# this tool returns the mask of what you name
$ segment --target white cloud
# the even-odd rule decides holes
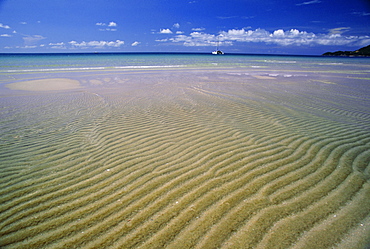
[[[297,4],[296,3],[297,6],[308,5],[312,4],[321,3],[321,1],[319,0],[314,0],[305,2]]]
[[[160,33],[163,34],[172,34],[172,31],[169,29],[160,29]]]
[[[59,42],[61,43],[49,43],[50,46],[62,46],[66,44],[63,42]]]
[[[25,25],[28,23],[26,22],[20,22],[20,24]]]
[[[329,33],[332,34],[341,34],[351,29],[349,28],[351,27],[339,27],[337,28],[329,29]]]
[[[183,34],[185,32],[181,31],[176,31],[176,34]]]
[[[173,27],[178,29],[179,27],[180,29],[180,24],[179,23],[175,23],[173,26]]]
[[[102,22],[100,22],[96,23],[97,26],[101,26],[116,27],[117,25],[117,23],[116,23],[112,21],[107,24]]]
[[[50,48],[57,49],[65,49],[67,48],[65,43],[64,42],[61,42],[57,43],[51,43],[47,44],[52,47]],[[45,45],[43,44],[41,45],[40,46],[40,47],[44,47]]]
[[[97,48],[110,47],[119,47],[123,45],[124,43],[124,41],[117,40],[115,41],[91,41],[87,42],[83,41],[80,43],[73,41],[69,42],[70,45],[72,45],[72,47],[78,47],[82,48],[93,47]]]
[[[114,22],[110,22],[108,25],[108,27],[116,27],[117,25],[118,24]]]
[[[97,26],[106,27],[108,28],[100,28],[99,31],[117,31],[117,29],[115,28],[110,28],[112,27],[116,27],[118,26],[117,23],[116,23],[112,21],[113,22],[109,22],[108,24],[100,22],[95,24]]]
[[[247,43],[251,42],[256,43],[277,44],[283,46],[300,46],[307,45],[305,46],[318,45],[351,45],[356,46],[365,45],[370,42],[370,36],[343,36],[340,32],[347,30],[347,27],[333,29],[329,34],[317,34],[304,31],[300,31],[296,29],[287,30],[279,29],[272,32],[262,29],[251,30],[241,29],[233,29],[226,31],[222,31],[218,37],[214,35],[201,32],[193,32],[189,35],[177,35],[173,38],[168,40],[175,43],[183,43],[184,46],[215,46],[218,38],[221,46],[229,46],[236,42]]]
[[[117,31],[117,29],[113,29],[108,28],[104,29],[99,29],[99,31],[104,31],[113,32]]]
[[[32,45],[34,46],[27,45],[23,47],[20,48],[31,49],[38,47],[36,46]]]
[[[24,36],[23,39],[26,45],[33,45],[39,41],[47,38],[40,35],[26,35],[28,36]]]
[[[13,37],[11,35],[7,34],[1,34],[0,37]]]
[[[71,45],[77,47],[83,47],[87,46],[87,43],[84,41],[80,43],[79,43],[75,41],[69,41],[71,42],[67,42]]]
[[[237,18],[239,16],[218,16],[217,18],[222,20],[229,19]]]
[[[215,35],[198,32],[193,32],[189,35],[191,36],[182,35],[178,35],[174,38],[169,39],[170,41],[175,42],[182,42],[184,46],[216,46],[217,44],[217,40]],[[230,41],[227,41],[223,42],[223,45],[230,45],[231,43]]]
[[[191,30],[196,31],[204,31],[206,29],[204,28],[194,28]]]
[[[370,13],[366,12],[352,12],[352,14],[360,16],[369,16],[370,14]]]
[[[140,42],[136,41],[132,43],[131,46],[136,46],[140,44]]]
[[[1,22],[0,24],[0,28],[10,29],[10,26],[2,24]]]

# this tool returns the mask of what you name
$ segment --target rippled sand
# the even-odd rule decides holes
[[[0,248],[306,248],[364,248],[369,241],[370,228],[370,93],[369,80],[354,75],[351,79],[339,72],[317,73],[249,71],[238,69],[211,70],[175,69],[171,70],[137,70],[133,72],[106,72],[69,75],[71,80],[78,80],[79,89],[64,91],[42,92],[12,91],[9,95],[1,97],[0,184]]]

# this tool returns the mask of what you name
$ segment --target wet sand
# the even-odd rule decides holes
[[[1,149],[0,214],[0,248],[303,248],[364,248],[369,241],[370,185],[370,135],[369,80],[354,75],[350,82],[339,72],[318,74],[309,72],[267,72],[260,70],[227,69],[215,71],[209,70],[180,69],[125,72],[104,72],[87,75],[75,75],[64,85],[69,91],[46,92],[45,80],[14,84],[23,93],[2,97]],[[66,81],[60,78],[52,80],[49,90],[58,90]]]

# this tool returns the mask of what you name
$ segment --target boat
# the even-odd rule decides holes
[[[211,53],[217,55],[218,55],[222,54],[221,55],[225,53],[220,50],[219,50],[218,46],[219,48],[219,37],[217,37],[217,45],[216,50]]]
[[[220,54],[224,54],[224,52],[222,52],[222,51],[217,49],[217,50],[212,52],[212,54],[216,54],[216,55]]]

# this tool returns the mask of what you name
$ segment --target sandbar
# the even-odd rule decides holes
[[[268,76],[254,75],[252,76],[258,79],[277,79],[274,77]]]
[[[66,78],[51,78],[49,79],[45,79],[35,80],[25,81],[7,84],[6,87],[11,89],[14,90],[37,91],[45,91],[66,90],[77,89],[82,87],[79,82],[80,81]]]

